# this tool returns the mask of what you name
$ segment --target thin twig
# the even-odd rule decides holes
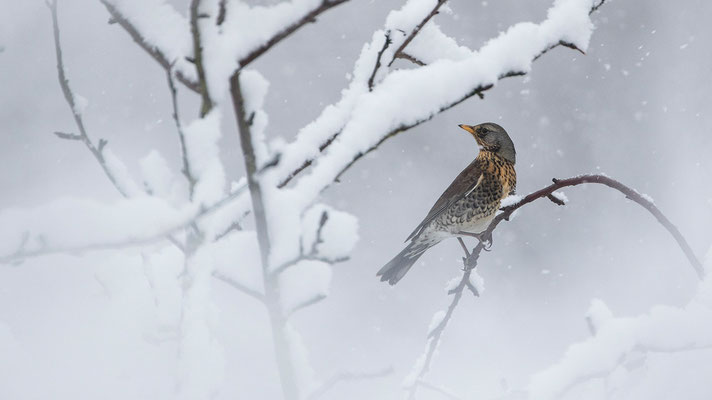
[[[213,277],[225,283],[235,289],[263,303],[264,303],[264,295],[256,290],[250,288],[219,271],[213,271]]]
[[[420,31],[427,23],[432,18],[439,13],[439,10],[443,4],[444,5],[447,0],[438,0],[436,4],[428,15],[425,16],[421,21],[413,30],[403,42],[397,49],[394,53],[393,59],[389,62],[388,66],[390,67],[403,51],[411,42],[417,35]]]
[[[107,143],[106,139],[100,139],[98,146],[95,146],[87,134],[81,113],[77,109],[75,101],[75,96],[69,85],[64,66],[60,39],[60,35],[57,12],[57,0],[46,1],[46,3],[50,10],[52,18],[55,49],[59,82],[65,99],[70,108],[80,134],[67,134],[59,132],[54,132],[57,136],[64,139],[77,140],[83,142],[86,148],[90,151],[101,167],[108,179],[119,193],[124,197],[128,197],[128,193],[121,186],[111,170],[109,168],[103,154],[103,150]],[[181,242],[169,235],[165,238],[180,250],[184,252],[184,247]],[[2,263],[4,258],[0,258]]]
[[[268,40],[261,46],[251,52],[239,61],[239,64],[241,68],[249,64],[262,55],[278,43],[305,25],[309,23],[315,22],[317,17],[324,12],[350,0],[323,0],[318,7],[315,8],[300,19],[284,29]]]
[[[111,21],[119,24],[131,37],[134,41],[166,70],[170,69],[175,60],[169,60],[161,50],[152,44],[148,42],[145,38],[131,22],[108,0],[100,0],[111,16]],[[181,71],[177,71],[176,78],[183,84],[191,90],[195,92],[200,92],[200,88],[197,82],[190,78],[185,76]]]
[[[327,296],[321,293],[315,295],[304,301],[291,308],[288,312],[286,317],[289,318],[295,313],[300,310],[309,307],[318,303],[325,299]]]
[[[382,56],[392,42],[390,35],[390,31],[388,31],[384,34],[385,36],[384,43],[382,48],[377,54],[376,63],[375,61],[374,67],[368,80],[368,85],[369,91],[372,91],[374,86],[374,80],[377,73],[381,65]]]
[[[195,186],[197,182],[192,172],[187,152],[185,137],[181,121],[179,116],[177,96],[177,91],[173,77],[173,69],[172,67],[167,70],[167,79],[171,96],[172,108],[172,115],[176,128],[178,134],[183,166],[181,171],[188,182],[189,186],[189,196],[192,201]]]

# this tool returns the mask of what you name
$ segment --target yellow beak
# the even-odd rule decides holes
[[[469,125],[461,124],[459,125],[457,125],[461,128],[472,134],[476,133],[475,132],[475,127]]]

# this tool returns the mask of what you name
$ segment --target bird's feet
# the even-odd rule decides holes
[[[483,251],[490,251],[493,243],[492,237],[492,233],[487,231],[483,231],[485,232],[477,233],[463,232],[459,232],[459,235],[467,236],[471,236],[477,238],[479,242],[481,242],[483,246]]]

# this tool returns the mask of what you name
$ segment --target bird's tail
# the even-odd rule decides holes
[[[396,284],[409,270],[413,265],[432,245],[424,243],[415,244],[415,242],[411,242],[408,246],[384,266],[377,272],[377,276],[381,276],[381,281],[387,281],[391,285]]]

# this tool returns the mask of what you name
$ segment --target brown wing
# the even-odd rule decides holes
[[[480,160],[475,159],[458,175],[433,206],[425,218],[408,237],[406,241],[410,240],[419,234],[423,228],[449,208],[453,204],[469,194],[481,181],[483,176],[483,172]]]

